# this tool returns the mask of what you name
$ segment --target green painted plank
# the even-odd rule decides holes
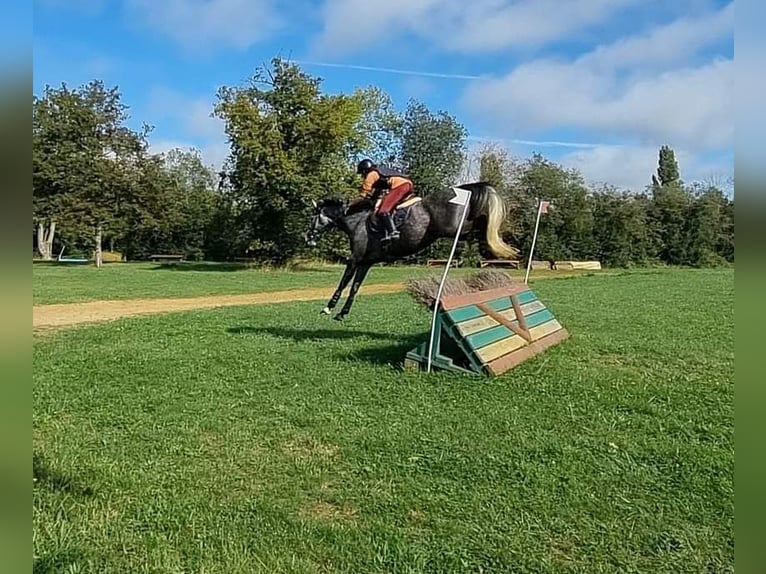
[[[514,335],[512,331],[506,327],[501,325],[481,331],[466,338],[466,339],[473,349],[477,349]]]
[[[514,335],[515,333],[503,325],[497,325],[497,326],[486,329],[466,337],[466,340],[473,349],[479,349],[483,347]],[[535,327],[554,319],[553,315],[547,308],[525,317],[529,328]],[[518,321],[513,321],[512,324],[518,325]]]
[[[487,305],[492,309],[496,311],[503,311],[512,307],[511,298],[507,296],[487,302]]]
[[[521,305],[531,302],[537,299],[536,295],[531,291],[526,291],[521,293],[517,295],[517,299]]]
[[[471,304],[446,312],[446,315],[455,323],[456,323],[481,317],[485,315],[476,305]],[[488,306],[494,310],[500,312],[513,307],[509,296],[505,296],[500,298],[487,302]],[[517,296],[520,306],[538,299],[536,295],[531,291],[525,291]]]
[[[445,323],[443,327],[443,332],[451,338],[468,359],[472,366],[477,372],[481,372],[483,368],[483,365],[480,359],[474,353],[473,349],[465,338],[460,333],[456,326],[450,326]]]
[[[446,313],[454,323],[458,323],[464,321],[481,317],[485,315],[476,305],[471,304],[446,312]],[[506,296],[487,302],[487,305],[492,309],[499,312],[504,311],[512,307],[510,297]]]
[[[446,315],[455,323],[480,317],[484,315],[484,313],[474,305],[469,305],[446,312]]]
[[[529,328],[535,327],[553,319],[554,319],[554,316],[549,309],[544,309],[535,313],[525,316],[525,319]]]

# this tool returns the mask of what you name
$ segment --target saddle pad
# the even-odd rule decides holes
[[[395,208],[395,210],[403,209],[411,206],[421,201],[422,201],[422,197],[418,196],[414,196],[398,204]],[[384,199],[381,198],[376,201],[375,207],[376,211]]]

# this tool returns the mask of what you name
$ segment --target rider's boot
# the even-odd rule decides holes
[[[394,223],[392,213],[386,213],[384,214],[380,214],[382,218],[386,232],[386,234],[382,241],[387,242],[398,239],[400,235],[399,231],[396,228]]]

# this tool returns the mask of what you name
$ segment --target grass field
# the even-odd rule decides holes
[[[610,276],[600,275],[538,282],[534,289],[571,333],[571,339],[496,379],[399,372],[404,353],[425,338],[430,317],[405,295],[360,296],[347,324],[317,316],[317,303],[222,309],[127,320],[51,334],[35,341],[33,393],[34,502],[33,513],[35,572],[351,572],[588,572],[733,572],[733,271],[670,271]]]
[[[92,266],[68,266],[33,264],[33,304],[44,304],[140,298],[185,297],[248,293],[312,287],[334,287],[342,276],[343,265],[309,265],[289,270],[250,269],[237,264],[191,263],[164,266],[150,263],[132,263],[128,264],[108,264],[99,269]],[[442,267],[407,266],[398,265],[372,268],[365,283],[396,283],[408,278],[441,273]],[[476,270],[469,267],[451,270],[451,277]],[[550,276],[551,272],[535,271],[534,277]],[[514,276],[523,277],[523,271],[511,271]]]
[[[100,269],[90,266],[71,266],[33,265],[33,304],[65,303],[96,300],[170,297],[184,297],[247,293],[311,287],[330,287],[336,285],[343,271],[343,265],[312,265],[291,270],[274,270],[251,268],[236,264],[194,263],[163,265],[149,263],[107,264]],[[398,282],[414,274],[435,273],[437,269],[414,266],[375,267],[369,274],[368,282]]]

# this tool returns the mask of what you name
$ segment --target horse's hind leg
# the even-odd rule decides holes
[[[356,266],[351,258],[349,258],[346,263],[346,267],[336,290],[333,294],[327,305],[321,312],[323,314],[330,315],[333,309],[337,306],[343,291],[351,280],[356,269]]]
[[[348,296],[344,305],[339,313],[333,318],[336,320],[343,320],[348,315],[353,304],[358,291],[366,276],[371,266],[370,264],[364,264],[357,267],[352,285]]]

